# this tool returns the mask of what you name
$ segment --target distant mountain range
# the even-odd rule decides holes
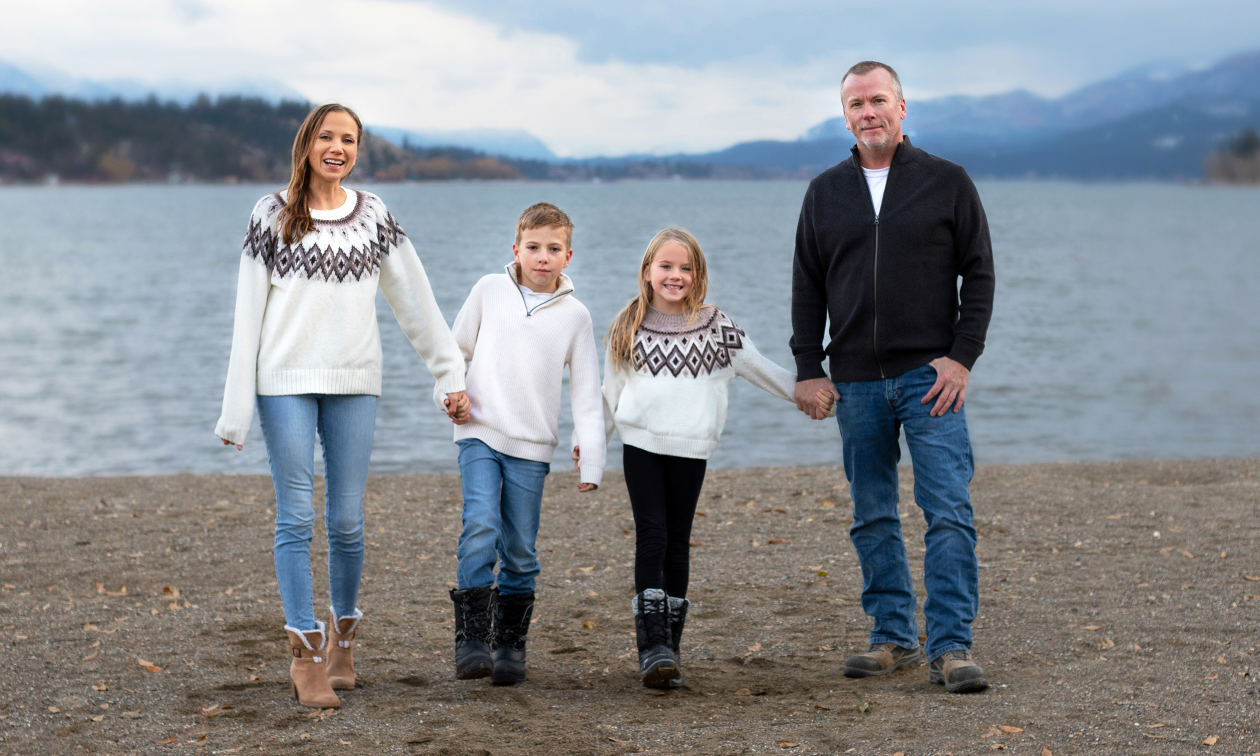
[[[1056,99],[1047,99],[1023,90],[983,97],[955,96],[908,103],[905,129],[914,144],[965,166],[973,175],[1000,177],[1032,176],[1092,179],[1187,178],[1202,176],[1204,157],[1243,129],[1260,126],[1260,50],[1231,57],[1205,70],[1192,71],[1165,64],[1148,66],[1090,85]],[[687,160],[812,175],[846,158],[854,141],[839,117],[811,127],[798,141],[758,141],[741,143],[720,151],[685,156]]]
[[[1230,57],[1209,68],[1195,71],[1170,63],[1150,64],[1049,100],[1025,90],[981,97],[955,96],[909,102],[905,131],[916,145],[963,165],[976,177],[1055,177],[1079,179],[1182,179],[1202,177],[1205,157],[1243,129],[1260,129],[1260,50]],[[523,130],[489,129],[442,131],[370,126],[373,133],[396,146],[425,149],[456,147],[517,160],[551,165],[525,169],[555,178],[572,178],[675,175],[692,176],[808,177],[846,158],[853,141],[839,117],[812,126],[796,141],[763,140],[744,142],[713,152],[570,159],[559,159],[542,140]],[[0,61],[0,92],[38,99],[54,94],[94,102],[118,98],[134,102],[152,96],[191,104],[203,90],[175,83],[156,89],[131,81],[94,82],[55,74],[35,75]],[[226,83],[210,94],[230,92],[279,102],[305,103],[303,96],[281,84],[254,81]]]
[[[456,146],[491,154],[521,159],[553,162],[559,159],[542,140],[524,130],[498,129],[440,130],[411,130],[382,126],[367,126],[374,133],[399,147],[435,147]]]
[[[131,80],[121,79],[98,81],[72,77],[58,72],[35,74],[0,60],[0,94],[24,95],[36,100],[55,95],[92,102],[106,101],[117,98],[126,101],[141,101],[153,95],[163,101],[173,101],[183,105],[189,104],[203,94],[211,96],[230,95],[264,99],[274,104],[282,101],[305,102],[306,98],[295,90],[277,82],[262,80],[228,80],[209,87],[178,82],[154,86]]]
[[[24,96],[36,100],[55,95],[92,102],[106,101],[117,98],[129,102],[138,102],[153,96],[164,102],[171,101],[187,106],[203,94],[211,96],[230,95],[263,99],[275,105],[285,101],[304,103],[307,98],[295,90],[279,83],[262,80],[226,81],[210,87],[171,82],[156,87],[131,80],[98,81],[71,77],[57,72],[35,74],[0,61],[0,93]],[[397,146],[429,147],[459,147],[496,155],[528,160],[556,161],[557,157],[543,141],[523,130],[495,129],[439,130],[412,130],[382,126],[368,126],[370,130]]]

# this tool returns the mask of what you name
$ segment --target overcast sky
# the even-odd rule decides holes
[[[573,156],[714,149],[755,138],[789,139],[838,112],[838,81],[846,67],[863,58],[882,59],[900,71],[909,101],[948,94],[985,94],[1023,88],[1051,97],[1153,60],[1204,65],[1236,52],[1260,48],[1260,3],[1255,0],[988,0],[865,2],[842,0],[641,0],[635,3],[580,0],[130,0],[45,0],[9,5],[0,28],[0,58],[27,71],[55,71],[94,80],[129,79],[156,84],[178,81],[201,85],[244,79],[280,82],[316,101],[339,101],[356,108],[368,122],[416,129],[523,128],[544,140],[557,154]]]

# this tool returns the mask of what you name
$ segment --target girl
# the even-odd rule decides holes
[[[290,672],[294,697],[304,706],[335,709],[341,704],[334,690],[355,688],[352,644],[362,617],[357,601],[364,554],[362,500],[373,440],[376,397],[380,394],[382,357],[374,303],[379,284],[404,331],[448,398],[448,414],[456,423],[467,420],[463,358],[434,299],[427,277],[413,246],[379,197],[340,186],[352,171],[363,132],[359,117],[343,105],[329,104],[311,110],[295,136],[291,179],[287,191],[264,196],[253,209],[240,266],[232,346],[221,417],[215,431],[225,444],[242,449],[257,405],[276,493],[274,560],[292,654]],[[326,523],[331,607],[331,640],[313,613],[310,550],[313,523],[314,443],[319,435],[326,469]]]
[[[636,525],[636,545],[634,613],[642,682],[649,688],[681,685],[679,643],[689,606],[687,596],[690,531],[709,456],[715,449],[726,420],[728,385],[736,375],[789,402],[794,402],[796,376],[760,355],[742,330],[715,306],[705,304],[707,281],[705,257],[696,239],[682,228],[665,228],[650,241],[641,263],[638,293],[615,318],[606,336],[605,415],[609,437],[614,425],[624,445],[624,473]]]

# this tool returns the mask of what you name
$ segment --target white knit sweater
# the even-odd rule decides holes
[[[623,443],[654,453],[707,460],[716,448],[726,421],[729,383],[738,375],[774,395],[794,403],[795,374],[782,368],[760,354],[742,330],[715,306],[702,308],[691,323],[685,314],[672,315],[650,308],[635,336],[631,366],[618,366],[610,352],[606,357],[603,392],[607,439],[615,428]]]
[[[370,193],[345,189],[346,201],[338,210],[312,211],[316,229],[292,245],[281,241],[276,219],[285,202],[283,192],[262,197],[253,210],[240,264],[232,346],[222,410],[215,433],[231,443],[243,444],[252,422],[256,395],[332,394],[380,394],[382,357],[375,305],[378,284],[409,340],[434,375],[442,394],[464,390],[464,365],[457,346],[436,303],[427,276],[411,242],[378,197]]]
[[[600,484],[607,457],[597,351],[590,312],[574,297],[572,280],[561,273],[557,293],[541,304],[528,306],[518,284],[514,265],[508,264],[507,274],[489,274],[478,281],[456,318],[452,331],[467,363],[467,390],[471,405],[471,422],[455,427],[454,440],[476,438],[502,454],[549,463],[559,442],[558,432],[564,367],[568,366],[575,441],[581,447],[580,482]],[[434,399],[441,406],[442,395],[435,391]]]

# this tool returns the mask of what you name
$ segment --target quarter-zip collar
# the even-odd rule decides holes
[[[898,145],[894,153],[891,166],[896,166],[911,162],[915,160],[920,150],[912,145],[909,136],[903,136],[903,140]],[[862,167],[861,165],[859,149],[855,143],[851,148],[852,160],[854,167],[860,172]],[[892,173],[890,170],[890,178]]]
[[[562,272],[559,277],[559,286],[551,298],[531,308],[526,301],[524,295],[519,292],[526,310],[526,315],[530,316],[539,309],[550,305],[573,292],[574,288],[572,280]],[[516,262],[505,265],[507,275],[516,287],[522,285],[519,280],[516,269]]]

